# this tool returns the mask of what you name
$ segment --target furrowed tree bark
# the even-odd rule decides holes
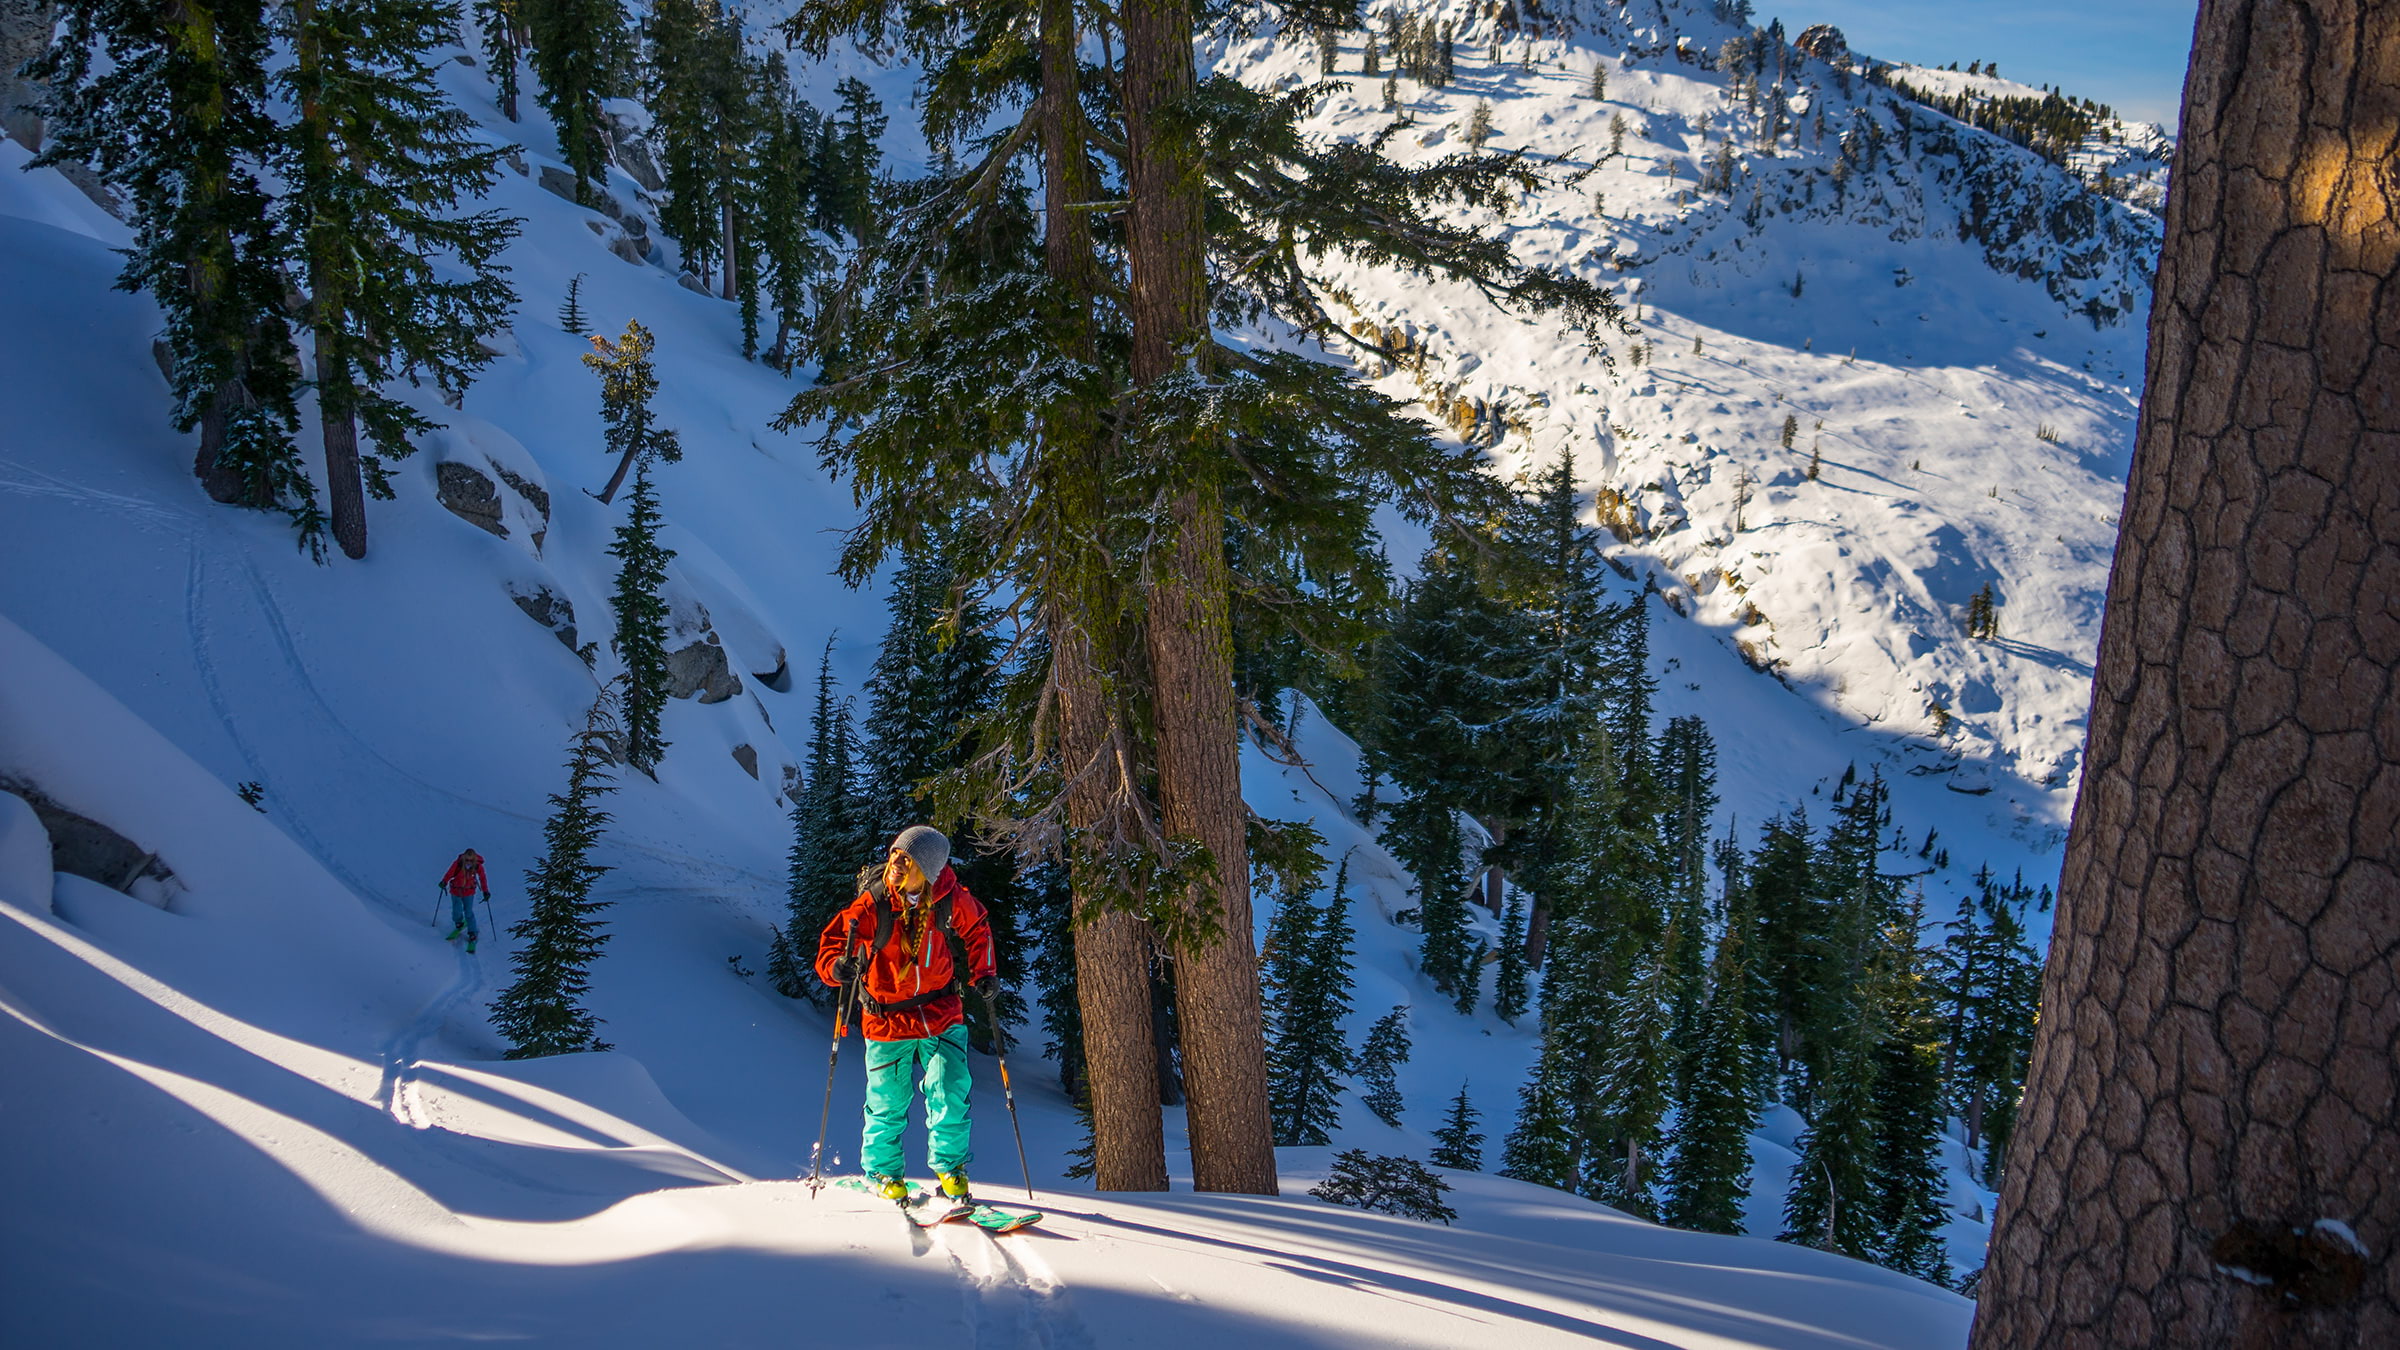
[[[1149,928],[1137,915],[1105,904],[1099,892],[1107,883],[1086,860],[1069,868],[1076,913],[1097,915],[1075,933],[1077,992],[1084,1030],[1086,1073],[1092,1111],[1094,1183],[1102,1191],[1164,1191],[1168,1186],[1161,1115],[1154,1081]],[[1040,0],[1046,271],[1066,299],[1070,355],[1092,358],[1091,306],[1097,280],[1087,217],[1070,204],[1092,200],[1079,103],[1074,0]],[[1106,833],[1111,813],[1107,783],[1095,768],[1109,748],[1112,721],[1093,647],[1077,602],[1075,567],[1055,583],[1046,609],[1060,724],[1060,755],[1070,777],[1066,803],[1069,826],[1088,840]],[[1056,486],[1070,517],[1090,514],[1105,476],[1096,462],[1101,441],[1090,416],[1065,408],[1046,432],[1068,467]]]
[[[2012,1145],[1972,1343],[1979,1350],[2128,1346],[2313,1347],[2400,1345],[2400,722],[2400,242],[2392,168],[2400,124],[2400,7],[2366,0],[2207,0],[2200,12],[2152,313],[2146,391],[2096,673],[2086,764],[2069,841],[2026,1096]]]
[[[1202,843],[1214,859],[1214,875],[1194,888],[1188,902],[1195,911],[1214,910],[1219,935],[1178,952],[1177,995],[1195,1189],[1274,1195],[1276,1186],[1239,770],[1221,495],[1212,485],[1186,487],[1169,505],[1171,548],[1149,569],[1147,639],[1154,684],[1161,819],[1167,833]],[[1166,129],[1164,120],[1194,89],[1193,19],[1189,0],[1128,0],[1121,9],[1124,34],[1134,381],[1145,387],[1204,357],[1208,339],[1204,176],[1194,146]]]

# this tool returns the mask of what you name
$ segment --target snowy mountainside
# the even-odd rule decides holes
[[[2073,791],[2100,613],[2135,411],[2157,220],[2140,206],[2098,195],[2034,153],[1864,79],[1862,62],[1792,54],[1780,96],[1771,52],[1747,87],[1717,65],[1728,44],[1758,43],[1710,5],[1368,6],[1369,29],[1384,46],[1398,18],[1454,26],[1455,79],[1445,87],[1363,70],[1367,33],[1342,34],[1330,76],[1313,39],[1261,25],[1224,35],[1202,53],[1213,69],[1259,87],[1335,86],[1308,125],[1316,136],[1363,141],[1404,119],[1388,150],[1407,162],[1467,151],[1479,108],[1489,113],[1487,149],[1553,164],[1556,181],[1495,221],[1525,258],[1615,281],[1641,333],[1602,361],[1553,328],[1504,313],[1459,286],[1328,263],[1319,278],[1341,319],[1404,359],[1371,364],[1381,386],[1490,452],[1500,473],[1528,472],[1571,453],[1623,570],[1647,580],[1706,639],[1791,688],[1785,717],[1825,716],[1851,758],[1976,802],[1971,822],[1938,824],[1956,859],[2052,879]],[[1844,765],[1837,759],[1729,801],[1743,820],[1778,810]],[[2163,133],[2110,125],[2127,173],[2164,156]],[[1961,617],[1986,585],[2001,610],[1998,636],[1970,642]],[[1893,67],[1928,86],[2010,94],[2004,80]],[[1770,140],[1760,122],[1780,100],[1788,125]],[[1605,98],[1589,97],[1595,62],[1605,70]],[[1718,722],[1721,745],[1751,732]]]

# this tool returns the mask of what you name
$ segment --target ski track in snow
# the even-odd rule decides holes
[[[972,1236],[960,1231],[961,1224],[945,1224],[933,1230],[934,1242],[959,1274],[964,1322],[975,1350],[1093,1350],[1093,1340],[1048,1264],[1020,1238],[1012,1240],[977,1229]]]
[[[415,1018],[400,1028],[379,1049],[383,1072],[377,1095],[377,1104],[400,1123],[418,1131],[433,1128],[433,1121],[426,1115],[418,1092],[421,1061],[418,1053],[425,1040],[439,1032],[456,1006],[483,988],[481,962],[461,947],[458,951],[459,974],[451,985],[431,999]]]

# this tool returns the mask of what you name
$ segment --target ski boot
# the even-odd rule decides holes
[[[465,950],[468,954],[474,954],[477,949],[477,936],[470,935],[466,941]]]
[[[963,1168],[939,1174],[939,1187],[942,1195],[955,1200],[971,1200],[969,1180]]]
[[[898,1176],[882,1174],[875,1174],[869,1178],[877,1194],[883,1198],[897,1202],[905,1202],[909,1196],[909,1189],[904,1179]]]
[[[446,935],[445,941],[456,941],[464,930],[463,925],[454,925],[453,929]]]

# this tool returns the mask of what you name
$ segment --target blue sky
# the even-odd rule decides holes
[[[1820,21],[1839,27],[1853,48],[1883,59],[1937,65],[1996,62],[2002,76],[2034,85],[2054,84],[2069,94],[2111,104],[2121,116],[2175,126],[2198,0],[2090,0],[2077,4],[2038,0],[1752,0],[1757,24],[1779,17],[1792,33]]]

